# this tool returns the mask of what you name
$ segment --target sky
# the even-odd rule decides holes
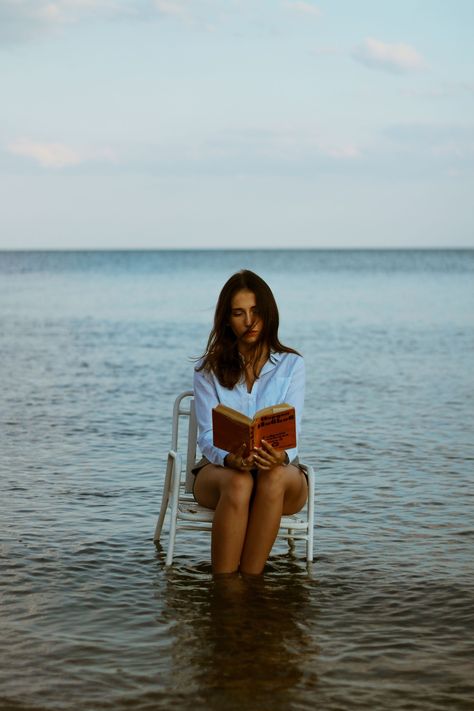
[[[0,0],[0,249],[313,248],[474,247],[474,1],[468,0],[129,0]]]

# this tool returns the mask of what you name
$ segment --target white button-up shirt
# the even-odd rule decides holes
[[[213,446],[212,419],[212,408],[221,403],[251,417],[260,409],[285,402],[294,407],[296,416],[297,442],[301,431],[301,423],[304,401],[305,374],[303,357],[292,353],[272,353],[254,383],[249,394],[244,378],[231,389],[222,386],[215,375],[204,370],[194,372],[194,392],[198,430],[198,445],[201,452],[211,463],[222,466],[227,452]],[[291,462],[298,454],[298,447],[286,451]]]

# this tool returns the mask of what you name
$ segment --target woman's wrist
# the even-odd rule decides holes
[[[224,457],[224,461],[223,463],[225,467],[233,469],[238,471],[247,468],[246,462],[242,456],[238,454],[233,453],[229,453]]]
[[[232,453],[228,453],[224,458],[224,462],[223,463],[225,467],[233,469],[238,469],[237,459],[236,455]]]

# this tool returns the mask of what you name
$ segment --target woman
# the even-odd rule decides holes
[[[212,408],[221,403],[252,417],[258,409],[285,402],[295,407],[299,436],[304,397],[304,360],[296,351],[281,344],[278,338],[279,315],[274,296],[265,281],[251,271],[242,270],[231,277],[223,287],[216,306],[214,325],[209,337],[207,348],[194,373],[194,389],[198,429],[198,444],[203,457],[193,470],[195,474],[194,495],[199,504],[215,510],[212,533],[212,567],[215,574],[232,573],[238,570],[246,574],[261,574],[279,529],[281,516],[296,513],[304,506],[308,493],[306,476],[298,466],[297,448],[280,452],[264,442],[261,447],[249,452],[242,447],[237,451],[228,453],[213,446]]]

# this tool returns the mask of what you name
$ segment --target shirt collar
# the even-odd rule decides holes
[[[271,352],[268,359],[262,368],[259,377],[263,375],[277,367],[278,363],[281,361],[283,353]]]

